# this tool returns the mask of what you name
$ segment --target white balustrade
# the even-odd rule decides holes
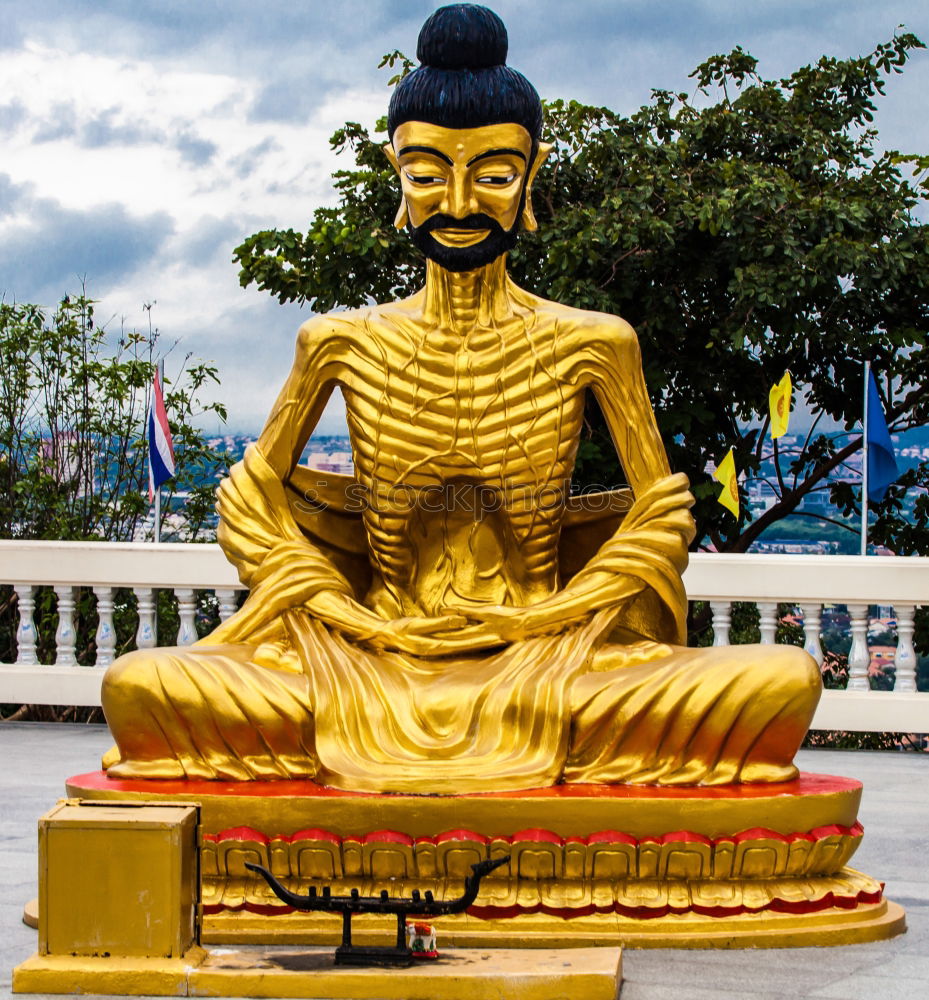
[[[29,666],[37,664],[37,650],[35,626],[33,617],[35,606],[32,585],[16,585],[14,589],[17,595],[19,618],[19,623],[17,633],[17,665],[24,666]]]
[[[900,604],[895,607],[897,625],[898,643],[894,661],[895,671],[895,681],[894,692],[913,692],[917,691],[916,682],[916,657],[913,642],[915,606]]]
[[[731,624],[731,602],[725,602],[711,601],[710,605],[712,614],[713,646],[720,647],[730,645],[729,635]]]
[[[152,588],[137,587],[133,589],[137,599],[138,625],[136,635],[136,645],[138,649],[152,648],[157,645],[155,615],[156,609],[154,592]]]
[[[193,588],[176,588],[175,593],[178,603],[179,627],[176,642],[178,646],[185,646],[193,643],[197,640],[196,623],[195,625],[196,605],[195,594]]]
[[[55,634],[57,654],[56,665],[68,667],[77,665],[76,652],[76,639],[74,621],[75,601],[73,587],[56,585],[54,589],[57,596],[57,604],[58,626]]]
[[[98,625],[95,638],[96,642],[96,665],[101,666],[107,666],[114,660],[116,643],[116,636],[113,618],[114,609],[113,588],[97,586],[93,588],[97,603]]]
[[[804,648],[817,662],[821,667],[824,659],[824,653],[821,641],[821,624],[822,604],[803,604],[800,608],[804,624]]]
[[[848,604],[852,642],[848,657],[848,681],[846,691],[870,691],[869,670],[871,657],[867,642],[868,616],[868,604]]]
[[[162,589],[176,595],[180,624],[177,637],[161,635],[165,642],[183,645],[196,640],[196,599],[203,592],[214,593],[221,622],[233,615],[243,588],[217,545],[0,541],[0,583],[12,584],[18,597],[17,662],[0,664],[0,703],[99,705],[100,679],[115,654],[114,595],[117,588],[135,591],[140,621],[135,645],[144,649],[157,644],[155,592]],[[804,619],[804,648],[821,664],[823,659],[821,632],[824,606],[844,604],[850,610],[852,638],[848,689],[825,691],[814,721],[814,728],[929,733],[929,694],[916,691],[916,656],[912,645],[916,607],[929,605],[929,558],[696,554],[692,556],[684,581],[691,599],[709,602],[716,647],[730,644],[733,602],[754,603],[758,608],[761,640],[767,644],[776,640],[778,603],[797,605]],[[893,691],[869,690],[868,605],[893,606],[897,619],[896,681]],[[96,665],[78,666],[75,653],[75,595],[78,588],[93,588],[97,603]],[[37,663],[36,587],[53,587],[58,596],[56,662],[46,665]]]
[[[763,644],[775,644],[776,632],[778,622],[777,613],[777,602],[758,602],[760,641]]]
[[[234,614],[236,610],[236,590],[229,588],[217,588],[215,594],[218,602],[220,622],[224,622]]]

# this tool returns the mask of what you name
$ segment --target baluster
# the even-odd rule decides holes
[[[74,588],[70,586],[56,586],[54,588],[57,597],[58,625],[55,636],[57,650],[55,664],[59,666],[77,666],[75,651],[74,615],[75,605]]]
[[[916,680],[916,658],[913,641],[915,605],[897,605],[895,609],[897,621],[898,643],[894,661],[896,677],[894,687],[895,692],[913,692],[917,691]]]
[[[219,613],[220,621],[224,622],[234,614],[236,610],[236,591],[232,589],[216,589],[215,592],[219,607]]]
[[[196,623],[195,625],[196,604],[194,590],[187,588],[175,588],[174,592],[178,601],[179,628],[176,641],[179,646],[189,645],[197,640]]]
[[[710,605],[712,612],[713,646],[730,646],[729,633],[731,622],[731,602],[714,602],[710,601]]]
[[[136,645],[138,649],[152,648],[156,646],[155,621],[155,609],[154,594],[152,588],[133,588],[137,599],[138,621],[138,627],[136,635]]]
[[[92,588],[97,599],[98,626],[96,632],[96,666],[108,666],[115,658],[116,636],[113,620],[114,604],[112,587],[96,586]]]
[[[869,675],[870,655],[867,640],[868,618],[868,605],[862,604],[849,604],[847,606],[851,619],[852,642],[848,658],[849,672],[847,690],[862,691],[870,691]]]
[[[17,654],[16,663],[20,665],[33,665],[37,664],[35,626],[33,617],[35,606],[33,591],[33,587],[29,585],[13,585],[18,599],[19,621],[17,633]]]
[[[777,615],[777,604],[773,602],[758,602],[759,618],[760,640],[761,644],[775,644],[776,632],[778,622]]]
[[[812,605],[802,605],[800,609],[803,617],[804,637],[804,648],[816,661],[818,665],[822,666],[824,654],[821,642],[821,617],[822,605],[817,603]]]

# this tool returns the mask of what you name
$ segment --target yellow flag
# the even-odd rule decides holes
[[[725,507],[738,519],[740,508],[739,494],[736,468],[732,449],[731,447],[717,468],[714,475],[715,479],[721,483],[723,487],[718,497],[718,502]]]
[[[772,439],[776,439],[785,434],[788,428],[791,405],[792,385],[789,371],[784,374],[781,380],[772,387],[769,394],[770,419],[771,435]]]

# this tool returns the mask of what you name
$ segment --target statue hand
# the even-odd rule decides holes
[[[517,607],[498,605],[448,608],[443,610],[464,615],[471,621],[488,627],[503,640],[509,642],[540,635],[553,634],[563,630],[567,619],[558,616],[546,601],[538,605],[527,607]]]
[[[308,611],[331,627],[337,629],[353,639],[384,649],[388,649],[420,656],[445,656],[479,651],[503,644],[507,641],[490,624],[468,624],[467,616],[453,609],[439,616],[406,617],[394,619],[383,618],[345,594],[334,591],[323,591],[316,594],[307,604]]]
[[[445,635],[452,634],[466,624],[465,619],[456,613],[432,617],[405,617],[397,619],[382,619],[372,616],[375,620],[369,628],[357,633],[357,637],[378,648],[391,649],[416,655],[434,655],[438,652],[442,652],[447,641]]]

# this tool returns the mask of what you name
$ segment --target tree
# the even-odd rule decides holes
[[[929,229],[917,216],[929,193],[929,157],[875,151],[874,102],[922,42],[902,33],[864,57],[840,60],[825,57],[779,81],[760,77],[755,59],[739,48],[697,66],[695,95],[654,90],[651,101],[630,116],[559,99],[546,105],[547,136],[556,146],[534,187],[539,233],[526,234],[510,258],[514,279],[534,292],[579,307],[621,314],[637,328],[642,344],[647,383],[673,469],[688,473],[696,496],[697,545],[744,552],[768,526],[791,514],[861,447],[860,432],[842,443],[813,429],[802,447],[786,455],[774,445],[776,504],[756,518],[746,508],[738,522],[715,501],[719,488],[705,470],[733,445],[738,469],[756,476],[769,445],[766,410],[768,390],[788,368],[815,418],[828,417],[850,430],[860,423],[861,368],[866,357],[880,374],[892,431],[923,425],[929,417],[929,397],[921,390],[929,370],[925,339],[929,310]],[[349,123],[332,137],[333,148],[352,153],[356,165],[333,175],[339,203],[316,211],[306,233],[274,229],[254,234],[235,250],[242,286],[254,284],[285,301],[309,302],[317,312],[406,296],[420,286],[424,268],[406,236],[392,229],[398,186],[375,138],[359,124]],[[929,553],[929,498],[921,494],[910,522],[901,514],[904,490],[929,486],[926,464],[906,474],[878,508],[874,537],[904,553]],[[593,401],[575,475],[578,484],[623,482],[600,415]],[[857,490],[834,485],[833,496],[849,514],[857,512]],[[382,62],[408,72],[410,62],[395,52]]]
[[[84,295],[65,296],[50,318],[37,305],[0,303],[0,516],[0,539],[132,540],[149,514],[146,423],[159,343],[158,331],[108,333],[94,322],[94,302]],[[166,407],[175,448],[176,475],[164,489],[164,538],[211,539],[215,484],[228,466],[228,455],[209,446],[195,425],[196,418],[210,412],[225,420],[223,404],[198,402],[202,388],[218,378],[214,366],[185,356],[175,376],[166,378]],[[74,623],[79,663],[92,662],[95,656],[96,604],[89,587],[79,589]],[[39,659],[44,663],[55,654],[56,598],[50,587],[38,588],[34,618]],[[0,589],[0,663],[14,660],[18,615],[14,588],[3,585]],[[119,653],[133,646],[137,622],[135,601],[129,591],[115,592],[115,625]],[[73,718],[89,715],[85,710],[0,706],[0,717]],[[159,625],[168,636],[177,622],[173,597],[164,591],[158,596]]]
[[[146,423],[158,345],[158,330],[122,331],[114,337],[94,323],[94,302],[83,295],[63,298],[50,320],[36,305],[0,303],[0,459],[0,538],[132,540],[149,510]],[[166,406],[175,447],[176,475],[165,488],[163,517],[167,536],[195,540],[208,532],[215,486],[226,465],[226,455],[208,446],[193,421],[209,411],[225,420],[225,410],[221,403],[200,404],[198,396],[205,383],[218,380],[215,367],[186,356],[176,377],[166,380]],[[171,502],[182,495],[184,504]]]

